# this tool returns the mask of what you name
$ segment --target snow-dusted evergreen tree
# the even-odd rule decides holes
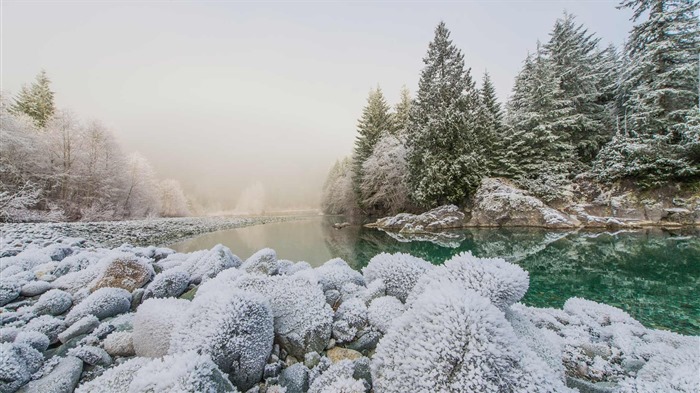
[[[548,200],[556,199],[565,191],[569,181],[574,153],[573,148],[559,132],[559,120],[568,117],[572,110],[562,98],[558,79],[538,44],[538,51],[533,55],[528,55],[521,71],[516,78],[512,96],[508,104],[508,119],[509,127],[506,137],[506,153],[502,168],[513,177],[521,185],[538,195]]]
[[[698,151],[698,65],[700,53],[700,22],[697,16],[700,4],[693,0],[624,0],[619,7],[633,9],[633,21],[638,22],[632,29],[626,48],[626,72],[620,88],[622,127],[612,142],[605,147],[597,160],[595,170],[601,179],[611,181],[623,178],[635,178],[642,186],[654,186],[669,180],[683,180],[700,175],[700,163]]]
[[[364,197],[362,204],[371,214],[378,215],[394,214],[410,210],[410,193],[408,188],[407,179],[408,174],[406,158],[407,151],[400,136],[387,134],[378,141],[372,154],[363,164],[364,179],[361,185],[361,193]]]
[[[55,112],[54,95],[50,88],[50,80],[43,69],[37,76],[35,82],[30,86],[23,86],[16,98],[12,110],[16,113],[22,113],[31,117],[38,128],[43,128]]]
[[[400,95],[400,101],[395,105],[394,120],[394,133],[398,135],[403,134],[408,127],[409,117],[411,106],[411,101],[410,92],[406,86],[404,85],[401,90]]]
[[[378,87],[370,91],[366,105],[363,110],[362,116],[358,122],[353,161],[353,185],[355,190],[358,194],[358,200],[364,200],[360,192],[360,186],[364,178],[362,166],[366,159],[371,155],[375,145],[382,135],[392,132],[394,127],[392,115],[389,107],[380,88]]]
[[[566,14],[556,21],[548,42],[544,47],[544,54],[551,65],[552,71],[558,81],[558,98],[568,109],[566,116],[557,119],[555,132],[575,149],[579,165],[584,168],[589,165],[603,144],[610,140],[614,131],[614,123],[608,104],[613,98],[606,94],[607,80],[610,76],[611,68],[610,60],[605,51],[599,49],[599,40],[582,25],[576,23],[574,15]]]
[[[414,201],[425,208],[447,203],[461,203],[478,184],[483,173],[482,164],[475,142],[477,110],[480,100],[469,70],[465,70],[463,53],[452,43],[449,30],[442,21],[435,30],[435,37],[429,45],[419,83],[419,88],[411,110],[407,136],[409,181]]]
[[[480,142],[480,150],[486,167],[490,176],[505,176],[509,173],[502,168],[502,163],[505,159],[506,148],[504,142],[504,118],[502,108],[496,96],[495,89],[488,73],[489,72],[485,72],[482,81],[482,86],[480,90],[481,106],[481,111],[478,126],[482,128],[481,135],[483,136]]]

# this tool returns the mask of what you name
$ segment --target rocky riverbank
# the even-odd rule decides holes
[[[243,262],[225,246],[185,254],[159,247],[90,247],[81,239],[57,238],[48,244],[26,240],[17,245],[17,255],[1,258],[0,301],[0,392],[201,392],[403,392],[528,391],[551,392],[693,392],[698,385],[700,338],[646,328],[620,309],[573,297],[560,309],[539,309],[518,304],[529,288],[529,276],[523,269],[500,259],[481,259],[464,252],[438,266],[406,254],[379,254],[359,273],[337,258],[313,269],[307,263],[279,260],[273,250],[263,249]]]
[[[641,194],[634,190],[615,189],[604,192],[589,184],[586,190],[581,186],[575,198],[551,206],[505,179],[497,178],[485,178],[477,190],[469,207],[463,210],[453,205],[445,205],[418,215],[402,213],[395,216],[382,218],[366,226],[408,234],[427,233],[448,229],[472,227],[537,227],[553,229],[590,228],[638,228],[652,226],[675,227],[700,225],[700,195],[689,193],[660,192],[655,194]]]

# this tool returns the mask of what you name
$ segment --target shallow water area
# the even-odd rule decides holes
[[[530,273],[530,289],[522,302],[532,306],[561,308],[566,300],[572,297],[581,297],[621,308],[648,327],[664,329],[685,334],[700,335],[700,298],[697,294],[700,287],[700,232],[697,228],[678,230],[647,229],[635,231],[602,232],[584,231],[552,231],[520,228],[494,229],[470,229],[425,236],[406,236],[358,226],[335,229],[333,223],[344,221],[341,217],[310,217],[299,221],[272,223],[204,234],[169,246],[183,253],[212,247],[219,243],[226,245],[241,258],[246,258],[261,248],[268,247],[275,249],[280,259],[308,262],[315,267],[332,258],[339,257],[358,270],[365,266],[374,255],[381,252],[405,252],[438,264],[461,252],[470,251],[477,257],[501,257],[522,267]]]

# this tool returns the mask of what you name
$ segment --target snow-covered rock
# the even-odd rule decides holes
[[[49,347],[50,341],[48,337],[44,334],[37,331],[27,331],[23,332],[19,332],[15,338],[14,343],[19,344],[26,344],[30,346],[40,352],[44,352]]]
[[[110,356],[129,357],[134,356],[135,352],[133,344],[133,333],[128,331],[117,331],[108,335],[104,340],[102,344],[104,349]]]
[[[251,256],[241,265],[241,269],[249,273],[253,273],[269,275],[276,275],[279,271],[279,265],[275,251],[269,248],[265,248],[258,251]]]
[[[45,281],[32,281],[22,286],[20,293],[21,296],[27,297],[31,297],[40,295],[44,293],[52,288],[51,284]]]
[[[181,392],[237,392],[237,390],[211,359],[208,355],[204,355],[191,352],[166,356],[160,359],[154,359],[138,371],[131,382],[129,388],[130,392],[143,392],[158,393]]]
[[[108,366],[112,364],[112,360],[108,353],[103,349],[98,347],[92,346],[81,346],[69,350],[68,355],[77,357],[87,364],[93,366],[99,365],[100,366]]]
[[[403,233],[423,233],[448,229],[460,228],[464,226],[465,222],[465,216],[456,205],[444,205],[418,215],[406,213],[401,213],[395,216],[382,218],[366,226],[396,231]]]
[[[87,334],[91,332],[98,327],[100,323],[98,318],[93,315],[86,315],[71,325],[66,329],[58,335],[58,339],[63,343],[67,343],[71,339],[80,335]]]
[[[19,344],[1,343],[0,348],[0,386],[0,392],[5,393],[14,392],[21,386],[29,381],[33,373],[37,371],[41,366],[44,359],[41,353],[27,344]]]
[[[372,380],[376,391],[388,392],[425,391],[462,392],[515,391],[564,392],[569,391],[554,373],[518,339],[501,311],[476,292],[465,289],[461,286],[447,283],[439,287],[429,289],[420,296],[405,313],[394,322],[388,334],[380,341],[372,361]]]
[[[335,258],[326,262],[322,265],[315,269],[318,282],[322,287],[324,292],[331,290],[336,290],[340,291],[343,285],[349,282],[357,285],[364,286],[365,284],[364,278],[361,273],[351,268],[346,262],[339,258]]]
[[[50,373],[36,380],[30,382],[21,388],[18,393],[72,393],[79,381],[83,368],[83,361],[73,356],[67,356],[62,358]]]
[[[267,300],[261,295],[221,286],[220,291],[210,291],[195,297],[189,309],[173,332],[170,347],[170,355],[190,351],[209,355],[217,366],[224,372],[229,374],[229,378],[234,385],[244,391],[250,388],[261,379],[265,365],[271,353],[274,338],[273,315]]]
[[[102,288],[121,288],[132,293],[135,289],[140,288],[152,279],[154,271],[147,259],[137,257],[132,254],[115,252],[108,255],[99,263],[105,267],[97,278],[90,284],[89,288],[93,292]]]
[[[22,284],[13,280],[9,278],[0,279],[0,306],[3,306],[11,302],[19,297],[22,286]]]
[[[405,310],[404,304],[396,298],[392,296],[383,296],[372,300],[368,308],[368,320],[371,325],[383,334],[387,333],[393,320],[402,315]]]
[[[42,333],[48,337],[51,344],[57,343],[59,334],[65,330],[66,326],[63,320],[47,315],[43,315],[29,321],[24,327],[24,331],[34,331]]]
[[[357,335],[358,331],[366,326],[368,322],[368,315],[367,308],[364,301],[358,298],[352,298],[342,303],[338,308],[334,316],[332,333],[337,342],[341,343],[353,341]]]
[[[188,300],[167,298],[163,299],[155,298],[146,300],[140,305],[135,314],[133,321],[133,333],[132,340],[134,351],[137,356],[148,357],[160,357],[168,354],[171,343],[171,337],[174,327],[185,318],[191,304]]]
[[[234,255],[228,247],[218,244],[210,250],[194,253],[190,255],[185,262],[180,265],[193,278],[198,277],[205,281],[215,276],[222,271],[231,268],[237,268],[241,266],[241,259]]]
[[[190,281],[190,275],[184,269],[174,268],[162,272],[156,275],[150,284],[146,288],[142,298],[145,300],[151,298],[157,298],[178,297],[185,291]]]
[[[77,393],[130,393],[130,385],[140,370],[144,368],[151,360],[150,358],[135,357],[115,367],[109,368],[101,375],[95,379],[86,383],[80,384],[75,391]]]
[[[355,368],[353,361],[349,360],[342,360],[334,364],[327,370],[314,380],[307,393],[365,393],[366,389],[365,384],[360,380],[354,378]],[[405,390],[408,391],[415,391],[413,390]]]
[[[529,285],[529,274],[518,266],[497,258],[476,258],[469,251],[457,255],[440,266],[436,267],[421,277],[409,297],[407,303],[410,304],[428,288],[434,288],[449,283],[458,283],[465,289],[472,290],[487,298],[500,309],[505,311],[507,307],[519,301],[527,292]]]
[[[368,285],[377,280],[383,280],[386,290],[386,295],[393,296],[404,302],[405,302],[409,294],[422,275],[432,269],[433,265],[426,261],[408,254],[400,253],[392,254],[382,253],[373,257],[367,266],[362,269],[362,272]]]
[[[129,311],[131,306],[131,294],[124,289],[107,287],[98,289],[81,302],[72,308],[66,316],[65,320],[66,324],[71,324],[88,315],[93,315],[99,319],[111,317]]]
[[[519,226],[532,227],[561,228],[573,228],[582,225],[577,219],[567,214],[548,206],[544,202],[512,184],[509,180],[498,178],[484,178],[476,192],[474,198],[471,219],[468,226],[485,227]]]
[[[673,351],[664,351],[653,357],[638,371],[636,378],[627,377],[621,384],[621,392],[628,393],[643,393],[666,392],[691,393],[697,392],[700,385],[700,357],[698,351],[700,347],[700,339],[697,339],[694,346],[681,347]]]
[[[57,289],[53,289],[41,295],[38,301],[34,305],[33,311],[40,315],[46,314],[51,315],[60,315],[69,309],[73,303],[73,297],[67,292]]]

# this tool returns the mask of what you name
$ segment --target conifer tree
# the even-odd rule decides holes
[[[53,115],[55,111],[54,100],[54,94],[50,89],[50,81],[43,69],[37,76],[35,82],[29,87],[23,86],[15,100],[15,102],[11,109],[15,113],[22,113],[31,117],[34,121],[36,126],[43,129],[46,125],[48,121]]]
[[[372,153],[377,142],[383,135],[392,131],[394,127],[393,119],[390,112],[390,108],[386,101],[380,88],[371,90],[368,97],[367,104],[363,110],[362,116],[359,120],[357,130],[358,134],[356,138],[355,145],[352,172],[353,186],[360,201],[364,199],[360,192],[360,186],[363,180],[363,175],[362,166],[366,160]]]
[[[461,52],[450,40],[450,32],[442,21],[435,30],[434,39],[429,45],[419,83],[419,88],[411,110],[407,136],[409,183],[414,201],[425,208],[447,203],[461,203],[478,184],[483,173],[481,162],[475,147],[475,128],[477,109],[480,101],[469,71],[464,69],[464,58]]]
[[[480,90],[481,106],[482,110],[480,119],[477,124],[482,128],[483,139],[480,142],[482,155],[490,176],[506,176],[507,172],[503,170],[502,163],[505,158],[505,147],[503,141],[504,135],[503,112],[500,104],[497,99],[494,87],[489,76],[488,72],[485,72],[482,81],[482,86]]]
[[[411,109],[411,100],[410,93],[407,87],[404,85],[401,90],[400,95],[400,101],[395,105],[394,120],[394,131],[396,134],[400,134],[404,133],[408,126],[410,109]]]

